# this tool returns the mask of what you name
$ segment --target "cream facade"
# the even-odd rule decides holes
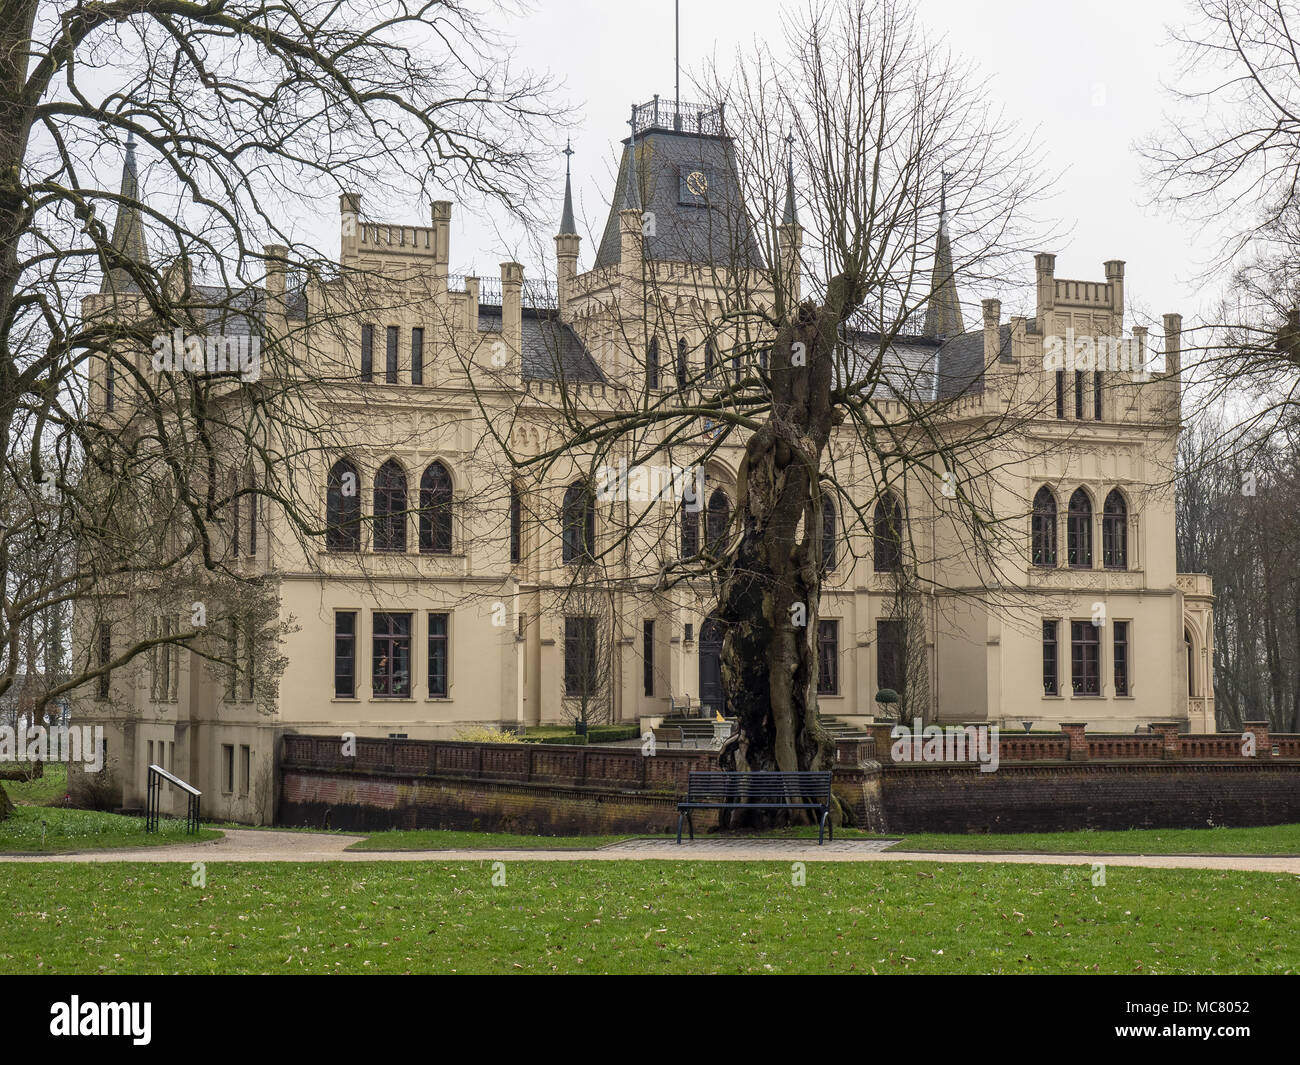
[[[712,450],[710,435],[654,455],[651,464],[703,469],[702,514],[685,517],[678,497],[640,503],[599,493],[590,508],[571,488],[593,482],[589,449],[577,445],[537,477],[529,461],[560,447],[578,427],[660,403],[678,403],[765,371],[764,335],[721,323],[740,300],[771,308],[777,283],[797,293],[801,232],[791,196],[768,257],[749,223],[730,221],[725,257],[694,222],[716,208],[691,201],[699,189],[734,187],[732,148],[721,132],[684,134],[653,115],[633,127],[596,263],[586,271],[566,192],[553,299],[510,261],[490,280],[449,274],[451,203],[434,202],[427,227],[367,219],[360,195],[341,199],[339,278],[295,286],[273,271],[262,293],[261,328],[318,371],[311,402],[332,437],[293,474],[332,532],[304,539],[274,507],[246,515],[233,551],[244,571],[268,576],[278,595],[286,663],[273,706],[215,674],[187,650],[113,679],[116,709],[87,692],[73,708],[78,722],[107,722],[125,807],[143,805],[146,765],[157,762],[204,790],[204,815],[265,824],[274,818],[276,738],[285,730],[335,736],[452,738],[468,726],[532,727],[572,718],[576,687],[589,689],[598,718],[631,724],[720,703],[712,587],[679,569],[681,556],[726,526],[744,441],[739,433]],[[974,440],[955,474],[934,464],[883,489],[879,465],[848,432],[835,440],[834,557],[814,619],[823,647],[821,713],[852,723],[872,720],[881,688],[910,691],[909,710],[941,722],[983,721],[1050,732],[1061,721],[1086,721],[1090,731],[1125,731],[1172,719],[1199,733],[1216,728],[1210,674],[1213,596],[1209,577],[1176,573],[1172,473],[1179,422],[1179,316],[1164,316],[1164,369],[1144,380],[1130,370],[1051,369],[1052,338],[1124,336],[1124,263],[1110,260],[1093,282],[1057,278],[1054,255],[1037,255],[1035,316],[1004,319],[996,300],[982,302],[982,328],[949,334],[957,290],[937,285],[930,327],[890,345],[896,397],[876,400],[881,421],[904,417],[903,395],[932,406],[952,441]],[[973,496],[998,519],[996,535],[981,553],[951,506]],[[886,491],[896,501],[905,533],[896,559],[879,522]],[[662,438],[655,427],[614,450],[632,468]],[[159,619],[123,618],[134,631]]]

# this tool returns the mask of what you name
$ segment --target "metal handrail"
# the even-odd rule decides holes
[[[164,780],[186,793],[187,799],[186,830],[187,834],[197,834],[199,830],[199,818],[201,791],[156,764],[150,764],[148,768],[146,792],[146,832],[150,833],[158,831],[160,812],[161,787]]]

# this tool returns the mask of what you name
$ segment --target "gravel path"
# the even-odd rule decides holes
[[[901,861],[1081,865],[1099,862],[1107,865],[1158,868],[1215,869],[1287,873],[1300,876],[1300,857],[1193,855],[1105,855],[1001,853],[935,853],[896,851],[891,840],[839,840],[820,846],[809,840],[699,839],[679,845],[667,839],[634,839],[591,850],[532,850],[346,851],[347,847],[366,837],[351,835],[226,829],[224,838],[200,843],[49,855],[0,855],[0,863],[139,862],[175,862],[468,861],[600,861],[623,860],[785,861]]]

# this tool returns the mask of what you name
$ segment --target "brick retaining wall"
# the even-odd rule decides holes
[[[1258,755],[1243,758],[1241,736],[1180,735],[1175,725],[1158,725],[1148,734],[1088,735],[1082,723],[1070,723],[1058,734],[1000,736],[998,771],[982,774],[974,765],[892,763],[874,760],[889,734],[837,742],[834,788],[856,825],[875,831],[1009,832],[1104,828],[1239,826],[1300,822],[1300,736],[1269,736],[1266,726],[1251,724]],[[283,738],[278,823],[347,829],[434,828],[513,831],[525,834],[657,833],[676,826],[676,799],[685,791],[689,771],[715,767],[714,751],[661,748],[651,757],[637,748],[379,739],[357,739],[355,756],[345,756],[339,738],[289,734]],[[710,827],[717,819],[702,815],[696,827]]]

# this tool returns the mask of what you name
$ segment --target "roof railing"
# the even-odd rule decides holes
[[[707,135],[725,135],[725,103],[714,105],[681,102],[656,95],[649,101],[632,107],[632,133],[636,134],[653,129],[669,130]]]

